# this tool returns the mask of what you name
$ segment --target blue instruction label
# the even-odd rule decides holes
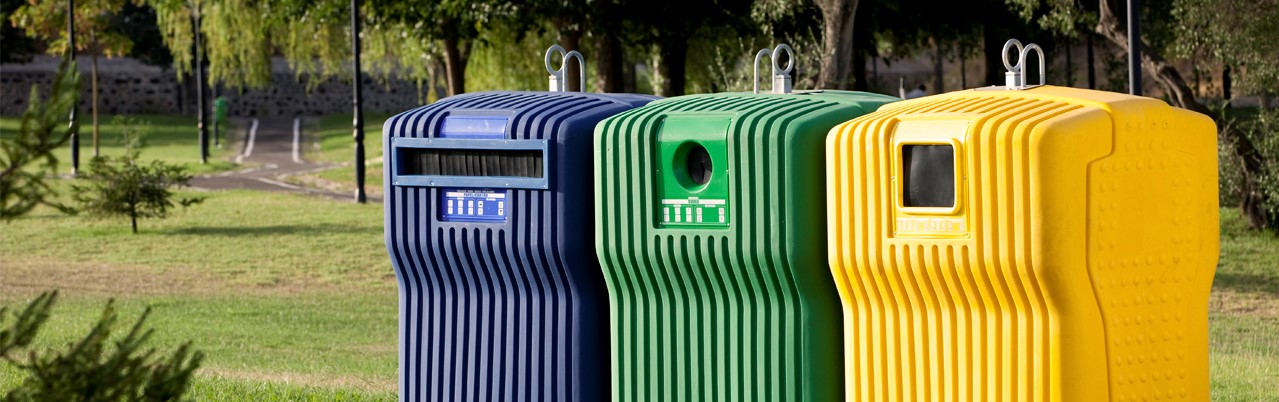
[[[507,196],[507,191],[503,190],[481,189],[455,189],[442,189],[440,204],[442,212],[442,221],[503,222],[506,218]]]

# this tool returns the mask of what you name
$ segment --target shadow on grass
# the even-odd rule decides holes
[[[236,237],[247,236],[251,237],[299,234],[324,234],[337,232],[372,235],[381,235],[383,232],[380,227],[321,223],[308,225],[299,224],[256,226],[252,225],[236,226],[212,226],[175,228],[158,232],[162,234],[206,236],[215,236]]]
[[[1227,273],[1219,272],[1214,276],[1213,285],[1213,289],[1229,290],[1242,293],[1260,293],[1275,297],[1279,297],[1279,281],[1272,276],[1255,274],[1239,273]]]

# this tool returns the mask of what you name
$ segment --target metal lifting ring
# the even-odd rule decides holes
[[[564,48],[559,45],[552,45],[546,52],[544,60],[545,67],[550,75],[550,92],[567,92],[567,83],[565,80],[566,67],[572,58],[576,57],[579,63],[580,82],[581,86],[581,92],[585,91],[585,66],[584,57],[577,50],[565,52]],[[552,68],[552,55],[557,53],[560,55],[561,63],[558,69]]]
[[[564,48],[559,45],[552,45],[547,50],[545,54],[545,60],[544,58],[545,67],[549,74],[556,76],[560,75],[562,71],[552,68],[551,62],[553,54],[558,53],[563,62],[565,53]],[[561,70],[564,64],[561,61]]]
[[[1025,86],[1029,84],[1026,78],[1026,67],[1020,64],[1024,63],[1029,52],[1033,49],[1038,55],[1039,61],[1040,85],[1046,85],[1045,55],[1041,47],[1033,43],[1028,45],[1020,51],[1019,57],[1020,77],[1020,85]]]
[[[1003,64],[1008,70],[1005,74],[1005,87],[1009,89],[1022,89],[1029,86],[1027,80],[1028,56],[1031,51],[1038,53],[1039,63],[1040,83],[1037,85],[1046,85],[1046,58],[1043,50],[1039,45],[1032,43],[1024,46],[1021,42],[1015,39],[1010,39],[1004,45],[1002,51]],[[1010,63],[1009,56],[1009,50],[1016,46],[1016,63]]]
[[[1003,64],[1009,72],[1019,72],[1022,66],[1022,56],[1024,48],[1021,42],[1016,39],[1010,39],[1004,45],[1001,53]],[[1016,46],[1018,57],[1017,63],[1014,65],[1009,63],[1008,52],[1012,46]]]
[[[754,76],[753,85],[753,93],[758,95],[759,91],[759,82],[758,64],[763,56],[768,55],[771,59],[772,55],[772,51],[768,49],[762,49],[756,54],[753,66]],[[776,66],[773,62],[773,68],[776,72]]]
[[[755,57],[753,65],[754,76],[753,85],[753,93],[759,94],[759,72],[758,65],[761,59],[765,56],[769,56],[772,69],[771,79],[773,83],[771,93],[791,93],[792,80],[789,75],[793,70],[795,66],[795,61],[794,52],[787,44],[780,44],[771,50],[766,48],[758,51]],[[788,57],[788,63],[784,69],[778,67],[778,58],[784,50]]]
[[[585,92],[585,79],[586,78],[584,57],[577,51],[573,51],[569,51],[564,57],[564,63],[566,63],[573,58],[576,57],[579,62],[579,80],[580,88],[579,92]],[[561,68],[564,69],[563,63]]]
[[[793,50],[788,45],[783,43],[776,46],[772,51],[772,56],[771,54],[773,69],[773,75],[777,77],[779,68],[777,62],[782,50],[785,50],[788,57],[787,64],[785,68],[781,70],[781,74],[788,75],[792,72],[795,64],[795,59]]]

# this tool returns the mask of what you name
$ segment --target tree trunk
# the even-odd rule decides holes
[[[878,65],[881,57],[876,56],[871,58],[872,65],[871,76],[871,80],[878,85],[880,84],[880,78],[878,72]]]
[[[1259,182],[1259,177],[1262,172],[1264,160],[1251,140],[1228,124],[1223,124],[1207,107],[1196,100],[1190,87],[1177,70],[1152,48],[1143,43],[1142,60],[1142,67],[1152,75],[1174,102],[1180,107],[1210,116],[1218,120],[1219,131],[1218,136],[1219,143],[1232,145],[1232,154],[1237,159],[1242,170],[1241,207],[1242,212],[1252,228],[1259,229],[1271,228],[1274,223],[1264,209],[1268,199]],[[1127,52],[1127,36],[1110,6],[1109,0],[1099,0],[1099,21],[1095,31]]]
[[[944,92],[944,60],[945,52],[940,41],[933,39],[934,55],[934,84],[933,93],[939,94]]]
[[[867,60],[866,53],[859,49],[860,50],[855,50],[853,60],[853,83],[852,88],[857,91],[869,91],[866,64]]]
[[[1232,85],[1231,66],[1225,66],[1222,73],[1222,81],[1223,97],[1226,101],[1229,108],[1232,95]]]
[[[623,83],[622,83],[624,92],[631,93],[637,92],[637,87],[638,77],[637,68],[639,63],[631,62],[625,62],[626,58],[623,51],[623,56],[621,59],[623,62],[622,72],[623,70]]]
[[[444,67],[443,62],[438,56],[432,59],[430,72],[430,92],[428,95],[428,101],[433,102],[447,96],[447,78],[444,77],[448,70]]]
[[[1065,70],[1066,68],[1065,79],[1068,87],[1074,87],[1074,70],[1072,54],[1073,47],[1070,39],[1066,37],[1064,46],[1065,52]]]
[[[415,81],[417,92],[417,103],[421,105],[428,104],[424,98],[425,93],[423,89],[424,87],[424,80],[419,77]]]
[[[596,82],[596,90],[606,93],[616,93],[623,92],[623,64],[622,45],[614,32],[606,31],[597,35],[597,47],[595,51],[595,63],[597,67]]]
[[[100,48],[95,45],[92,53],[91,84],[92,137],[93,151],[94,158],[100,155],[99,149],[99,115],[98,111],[99,95],[99,86],[98,61]],[[91,43],[96,41],[96,36],[91,32]]]
[[[853,56],[852,69],[852,89],[859,91],[869,91],[871,82],[868,72],[867,63],[875,54],[875,43],[871,29],[870,13],[862,12],[854,16]]]
[[[451,36],[444,39],[445,62],[447,91],[448,96],[454,96],[460,94],[465,93],[465,71],[467,63],[467,50],[461,40],[455,36]]]
[[[1178,71],[1159,54],[1143,43],[1141,55],[1142,67],[1153,75],[1170,97],[1178,106],[1207,115],[1212,115],[1207,107],[1197,101],[1190,87]],[[1098,33],[1126,52],[1128,51],[1127,40],[1127,35],[1116,16],[1110,8],[1109,0],[1100,0],[1099,22],[1096,28]]]
[[[849,89],[848,79],[851,69],[854,46],[854,20],[859,0],[820,0],[816,2],[822,12],[823,30],[823,46],[820,70],[817,84],[820,89]]]
[[[579,63],[575,60],[570,63],[568,60],[563,60],[564,65],[565,77],[564,88],[568,91],[584,91],[585,82],[580,82],[581,72]],[[581,52],[581,43],[582,31],[578,29],[565,28],[560,30],[560,38],[566,51],[576,51]]]
[[[130,215],[132,233],[137,235],[138,231],[137,222],[137,217],[136,206],[130,204],[130,210],[129,217]]]
[[[1088,88],[1091,89],[1097,89],[1096,82],[1094,47],[1093,40],[1094,34],[1091,32],[1085,32],[1084,34],[1086,38],[1087,46],[1087,51],[1086,56]]]
[[[686,79],[686,60],[688,45],[686,38],[671,38],[662,42],[659,49],[660,59],[657,68],[661,73],[662,79],[658,95],[665,97],[679,96],[684,94]]]
[[[993,26],[997,24],[984,24],[983,29],[983,49],[985,70],[985,83],[977,86],[998,85],[1004,85],[1004,73],[1006,69],[1003,64],[1003,56],[1001,53],[1004,44],[1009,38],[1002,37],[1001,32]]]

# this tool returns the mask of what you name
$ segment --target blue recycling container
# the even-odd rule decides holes
[[[592,133],[597,122],[657,99],[653,96],[552,91],[548,92],[487,92],[458,95],[394,116],[384,124],[386,242],[400,287],[399,399],[406,401],[505,401],[588,402],[609,400],[609,325],[607,292],[594,250]],[[550,71],[553,91],[563,79],[562,69]]]

